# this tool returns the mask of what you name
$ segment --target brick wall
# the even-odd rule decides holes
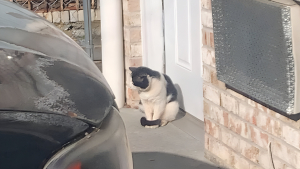
[[[211,0],[202,0],[202,8],[203,40],[202,54],[203,60],[203,78],[204,82],[203,86],[204,104],[205,140],[205,156],[212,161],[228,168],[243,169],[270,169],[268,150],[268,143],[272,142],[272,150],[274,163],[276,169],[300,169],[300,121],[296,122],[285,117],[247,98],[231,90],[226,88],[223,82],[218,81],[216,74],[216,66],[215,62],[211,4]]]
[[[141,25],[140,4],[140,0],[123,0],[123,8],[124,40],[124,44],[125,62],[126,84],[126,102],[128,106],[128,107],[137,108],[137,106],[139,102],[139,98],[138,94],[136,90],[133,90],[128,87],[128,84],[131,83],[131,79],[129,67],[135,67],[142,66],[142,53],[141,30]]]
[[[66,23],[84,21],[84,19],[83,10],[68,10],[64,11],[56,11],[50,12],[52,11],[41,13],[36,13],[39,15],[45,17],[46,20],[53,23]],[[98,20],[100,20],[100,9],[91,9],[91,21]]]

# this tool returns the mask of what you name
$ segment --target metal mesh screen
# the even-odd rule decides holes
[[[230,86],[270,106],[289,114],[293,111],[294,99],[294,83],[295,79],[294,74],[294,63],[292,51],[292,41],[290,8],[278,3],[268,1],[246,0],[212,0],[212,2],[215,49],[218,79],[224,82]]]

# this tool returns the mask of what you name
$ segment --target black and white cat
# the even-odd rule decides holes
[[[177,91],[169,76],[150,69],[146,67],[130,67],[133,85],[137,88],[141,101],[142,105],[140,107],[141,110],[145,112],[145,117],[141,118],[141,125],[150,128],[156,128],[160,126],[165,126],[169,122],[175,120],[177,114],[179,110],[179,104],[177,100]]]

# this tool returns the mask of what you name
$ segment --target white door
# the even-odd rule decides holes
[[[178,91],[182,109],[203,121],[203,106],[202,85],[201,70],[202,68],[200,52],[201,46],[201,33],[200,0],[164,0],[164,12],[165,40],[166,74],[170,76]]]
[[[163,23],[162,0],[140,0],[141,6],[142,35],[143,57],[143,65],[160,72],[163,72],[164,56],[164,44]]]

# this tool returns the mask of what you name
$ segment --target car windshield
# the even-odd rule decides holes
[[[99,123],[104,117],[113,103],[114,98],[110,89],[105,79],[98,68],[79,45],[52,24],[37,15],[10,2],[6,1],[0,1],[0,99],[0,110],[14,110],[44,112],[58,113],[88,120],[94,123]]]

